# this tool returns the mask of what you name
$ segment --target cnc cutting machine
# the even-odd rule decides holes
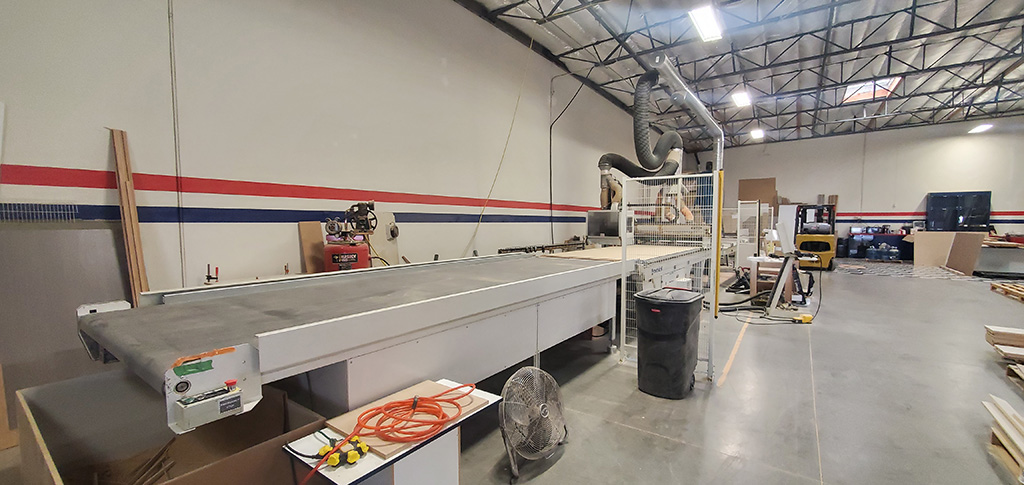
[[[82,339],[94,359],[119,360],[166,399],[168,426],[179,434],[215,420],[250,410],[261,398],[261,385],[315,370],[323,393],[316,399],[337,414],[419,381],[443,376],[474,383],[615,316],[615,283],[621,267],[617,263],[541,256],[533,254],[504,255],[289,277],[251,283],[147,293],[140,308],[112,311],[102,305],[80,310],[79,328]]]

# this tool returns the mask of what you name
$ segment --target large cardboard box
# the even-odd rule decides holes
[[[143,482],[179,485],[192,484],[273,484],[293,483],[308,472],[308,467],[292,463],[292,458],[281,447],[286,443],[314,432],[324,426],[324,418],[288,400],[284,392],[264,386],[262,401],[250,412],[221,420],[177,436],[167,428],[163,397],[132,374],[122,369],[18,391],[18,416],[21,433],[22,474],[26,485],[144,483],[130,481],[147,467],[153,479]]]
[[[771,178],[749,179],[743,179],[738,181],[738,200],[747,201],[760,200],[761,203],[769,203],[777,212],[780,203],[776,187],[776,178]]]

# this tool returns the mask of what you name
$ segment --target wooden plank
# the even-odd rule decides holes
[[[1011,473],[1015,477],[1019,477],[1021,473],[1021,466],[1012,456],[1007,445],[1009,441],[1005,434],[996,427],[991,427],[992,433],[988,447],[989,453]]]
[[[913,235],[914,253],[914,263],[915,267],[937,267],[946,265],[955,235],[953,232],[919,232]]]
[[[4,384],[2,365],[0,367],[0,450],[8,449],[17,445],[19,440],[19,435],[17,429],[10,429],[9,420],[9,416],[6,399],[6,392]]]
[[[145,268],[134,189],[133,176],[127,142],[127,134],[122,130],[111,129],[115,158],[116,174],[122,223],[122,229],[125,245],[128,264],[130,288],[132,293],[131,297],[133,305],[137,306],[139,299],[139,294],[149,290],[148,279]]]
[[[302,272],[307,274],[312,273],[324,272],[324,263],[323,259],[324,251],[324,238],[320,221],[303,221],[298,223],[300,246],[300,251],[302,259]]]
[[[54,485],[63,483],[54,461],[42,436],[41,432],[22,391],[16,391],[18,406],[18,427],[21,431],[20,450],[21,460],[20,467],[23,480],[26,485]]]
[[[134,178],[126,132],[121,131],[122,141],[124,148],[124,165],[130,203],[131,219],[130,221],[133,229],[134,243],[136,250],[137,265],[139,270],[138,276],[141,290],[143,292],[149,291],[148,278],[143,256],[143,249],[138,219],[138,210],[135,196],[134,183]]]
[[[1024,391],[1024,369],[1022,369],[1020,365],[1016,364],[1008,364],[1006,372],[1008,379],[1018,387],[1022,391]]]
[[[1006,438],[1003,443],[1009,453],[1017,463],[1024,463],[1024,455],[1020,448],[1019,443],[1024,443],[1024,438],[1014,426],[1008,417],[1004,415],[997,405],[987,402],[983,402],[984,407],[986,408],[995,420],[999,430],[1001,430]]]
[[[985,240],[982,245],[986,247],[1003,248],[1024,248],[1024,244],[1009,242],[1005,241],[991,240]]]
[[[999,355],[1007,359],[1019,362],[1024,362],[1024,348],[1004,345],[993,345]]]
[[[978,260],[980,254],[982,242],[986,236],[986,233],[976,232],[957,232],[951,245],[947,261],[944,265],[966,275],[972,275]]]
[[[347,436],[355,427],[360,414],[368,409],[382,405],[392,401],[411,399],[417,396],[423,397],[436,395],[449,389],[449,387],[432,381],[424,381],[415,385],[327,421],[326,426],[340,434]],[[395,443],[382,440],[372,436],[360,435],[361,440],[369,446],[374,453],[386,459],[403,450],[413,445],[415,443]],[[486,400],[472,396],[468,396],[459,401],[464,414],[472,412],[486,405]],[[450,415],[454,415],[457,410],[454,406],[444,405],[441,407]],[[375,424],[375,420],[367,424]]]
[[[991,400],[1010,421],[1016,431],[1020,435],[1021,439],[1017,439],[1013,433],[1008,433],[1014,441],[1014,443],[1024,451],[1024,419],[1007,401],[990,394]]]
[[[986,332],[986,341],[992,345],[1004,345],[1018,347],[1024,347],[1024,329],[1018,329],[1006,327],[992,326],[985,326]]]

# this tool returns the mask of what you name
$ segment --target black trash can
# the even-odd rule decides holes
[[[698,357],[698,341],[703,295],[694,291],[669,289],[655,289],[635,293],[638,335],[638,384],[641,391],[654,396],[670,399],[682,399],[693,389],[694,375]]]

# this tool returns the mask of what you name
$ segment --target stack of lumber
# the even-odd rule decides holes
[[[131,301],[134,308],[138,306],[141,293],[149,291],[148,280],[144,261],[135,195],[133,175],[127,142],[127,134],[122,130],[110,129],[112,137],[115,157],[117,184],[124,241],[125,245],[131,294]]]
[[[1024,347],[1024,329],[1005,327],[990,325],[985,325],[986,335],[986,341],[992,345],[1004,345],[1018,347]]]
[[[997,352],[1004,358],[1018,362],[1024,362],[1024,329],[1020,329],[1005,327],[986,325],[986,341],[994,347]]]
[[[990,395],[991,402],[983,402],[984,406],[993,417],[994,422],[991,428],[992,434],[988,448],[993,457],[1007,468],[1018,480],[1024,483],[1021,476],[1022,465],[1024,465],[1024,427],[1024,418],[1004,400]]]
[[[1006,373],[1009,380],[1015,384],[1024,392],[1024,365],[1013,363],[1015,364],[1008,364]]]
[[[1024,302],[1024,284],[1000,283],[991,283],[991,290],[1013,299]]]
[[[1004,248],[1024,248],[1024,244],[1006,241],[985,239],[983,242],[983,246],[987,247]]]

